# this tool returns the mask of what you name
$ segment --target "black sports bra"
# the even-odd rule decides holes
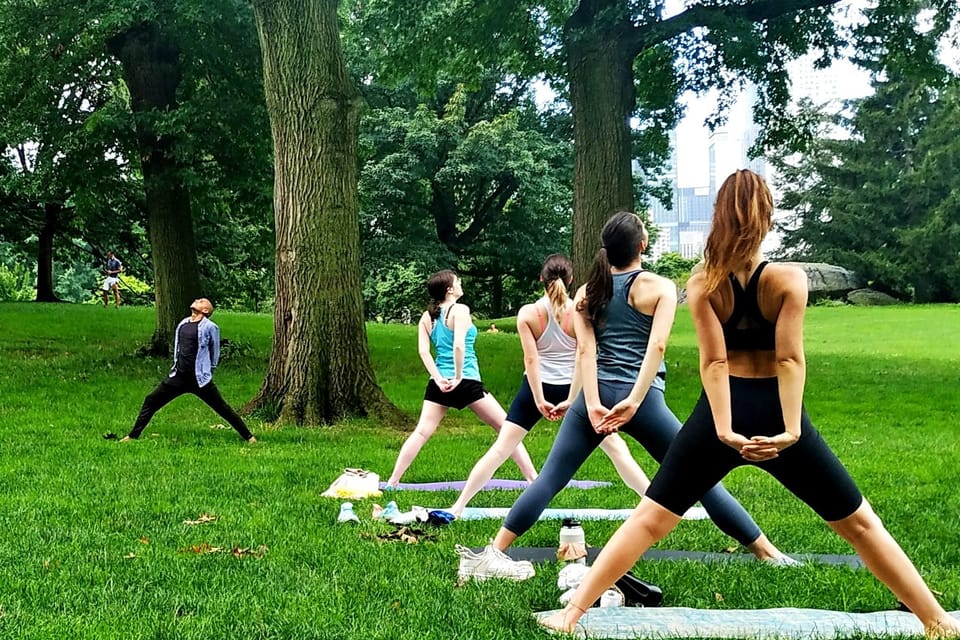
[[[729,318],[722,326],[726,346],[727,350],[756,351],[767,351],[775,349],[775,325],[762,316],[758,301],[758,285],[761,274],[768,263],[764,261],[757,268],[744,289],[733,273],[729,275],[734,297],[733,310]]]

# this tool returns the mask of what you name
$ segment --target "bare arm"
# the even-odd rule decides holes
[[[432,320],[428,313],[424,313],[418,324],[418,353],[429,375],[442,390],[445,380],[439,371],[431,352],[431,347],[430,334],[432,326]]]
[[[805,274],[798,270],[789,274],[785,291],[776,323],[775,351],[779,392],[786,432],[798,438],[801,434],[802,399],[805,382],[805,359],[803,345],[803,322],[808,294]]]
[[[538,328],[538,318],[536,308],[532,305],[525,305],[518,311],[517,326],[524,358],[524,366],[527,382],[530,387],[536,404],[538,408],[548,405],[544,397],[539,367],[539,354],[537,346],[537,336],[535,332]]]
[[[455,374],[453,383],[457,384],[462,378],[465,355],[466,334],[469,329],[470,323],[470,315],[469,308],[465,305],[459,304],[455,304],[450,307],[453,314],[454,330],[453,350],[455,370]]]
[[[596,361],[597,353],[596,338],[593,327],[585,309],[583,311],[575,310],[574,321],[575,332],[577,336],[577,349],[576,368],[579,372],[585,402],[588,408],[601,406],[597,378],[597,365]],[[581,287],[578,291],[575,298],[575,309],[579,308],[580,302],[585,299],[585,287]]]
[[[710,301],[708,293],[703,288],[704,279],[700,274],[690,278],[687,289],[688,303],[696,331],[699,347],[699,366],[702,383],[710,405],[718,438],[734,447],[729,439],[733,432],[731,403],[729,385],[729,370],[726,347],[723,335],[722,326]]]

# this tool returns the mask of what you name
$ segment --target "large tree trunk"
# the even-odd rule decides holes
[[[108,40],[108,51],[121,62],[125,81],[131,94],[131,108],[135,115],[137,138],[145,189],[148,229],[154,272],[157,321],[148,351],[160,355],[168,354],[172,348],[174,327],[188,311],[191,301],[201,294],[189,192],[183,183],[174,151],[175,141],[171,135],[158,133],[153,124],[158,113],[175,110],[177,106],[176,93],[182,77],[178,48],[155,23],[147,22],[130,28]]]
[[[574,128],[575,163],[574,168],[574,203],[572,256],[576,283],[584,282],[594,255],[599,248],[599,233],[606,220],[616,211],[633,209],[632,148],[629,120],[635,108],[635,94],[632,65],[633,58],[623,39],[629,24],[613,18],[610,12],[616,3],[609,0],[582,2],[568,21],[564,33]]]
[[[53,273],[53,260],[54,240],[59,224],[59,215],[62,210],[62,205],[49,203],[44,205],[44,224],[38,234],[37,289],[36,302],[61,302],[54,292]]]
[[[281,422],[300,424],[328,423],[342,417],[375,414],[397,419],[400,415],[377,385],[369,357],[362,306],[357,181],[357,136],[362,100],[347,71],[341,49],[337,14],[338,0],[255,0],[254,9],[263,57],[265,96],[273,134],[275,163],[276,287],[273,346],[265,379],[257,396],[247,406],[247,410],[262,409],[277,416]]]

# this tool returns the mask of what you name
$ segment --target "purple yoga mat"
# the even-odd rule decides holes
[[[402,490],[437,491],[451,490],[458,491],[463,490],[466,481],[447,481],[445,482],[413,483],[400,483],[398,488]],[[483,486],[482,490],[524,490],[528,485],[527,481],[500,479],[493,478]],[[586,480],[572,480],[567,484],[567,488],[588,489],[611,486],[613,483]],[[380,482],[381,490],[386,486],[386,482]]]

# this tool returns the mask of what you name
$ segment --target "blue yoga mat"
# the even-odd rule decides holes
[[[709,610],[673,607],[644,608],[628,607],[611,607],[607,608],[592,608],[583,616],[574,633],[575,637],[621,639],[632,638],[696,638],[806,640],[810,638],[832,639],[849,638],[859,635],[878,636],[923,636],[922,625],[913,614],[900,611],[883,611],[868,613],[851,613],[826,610],[790,608],[747,610]],[[538,619],[554,613],[549,611],[535,614]],[[958,612],[952,612],[953,617],[958,617]]]

